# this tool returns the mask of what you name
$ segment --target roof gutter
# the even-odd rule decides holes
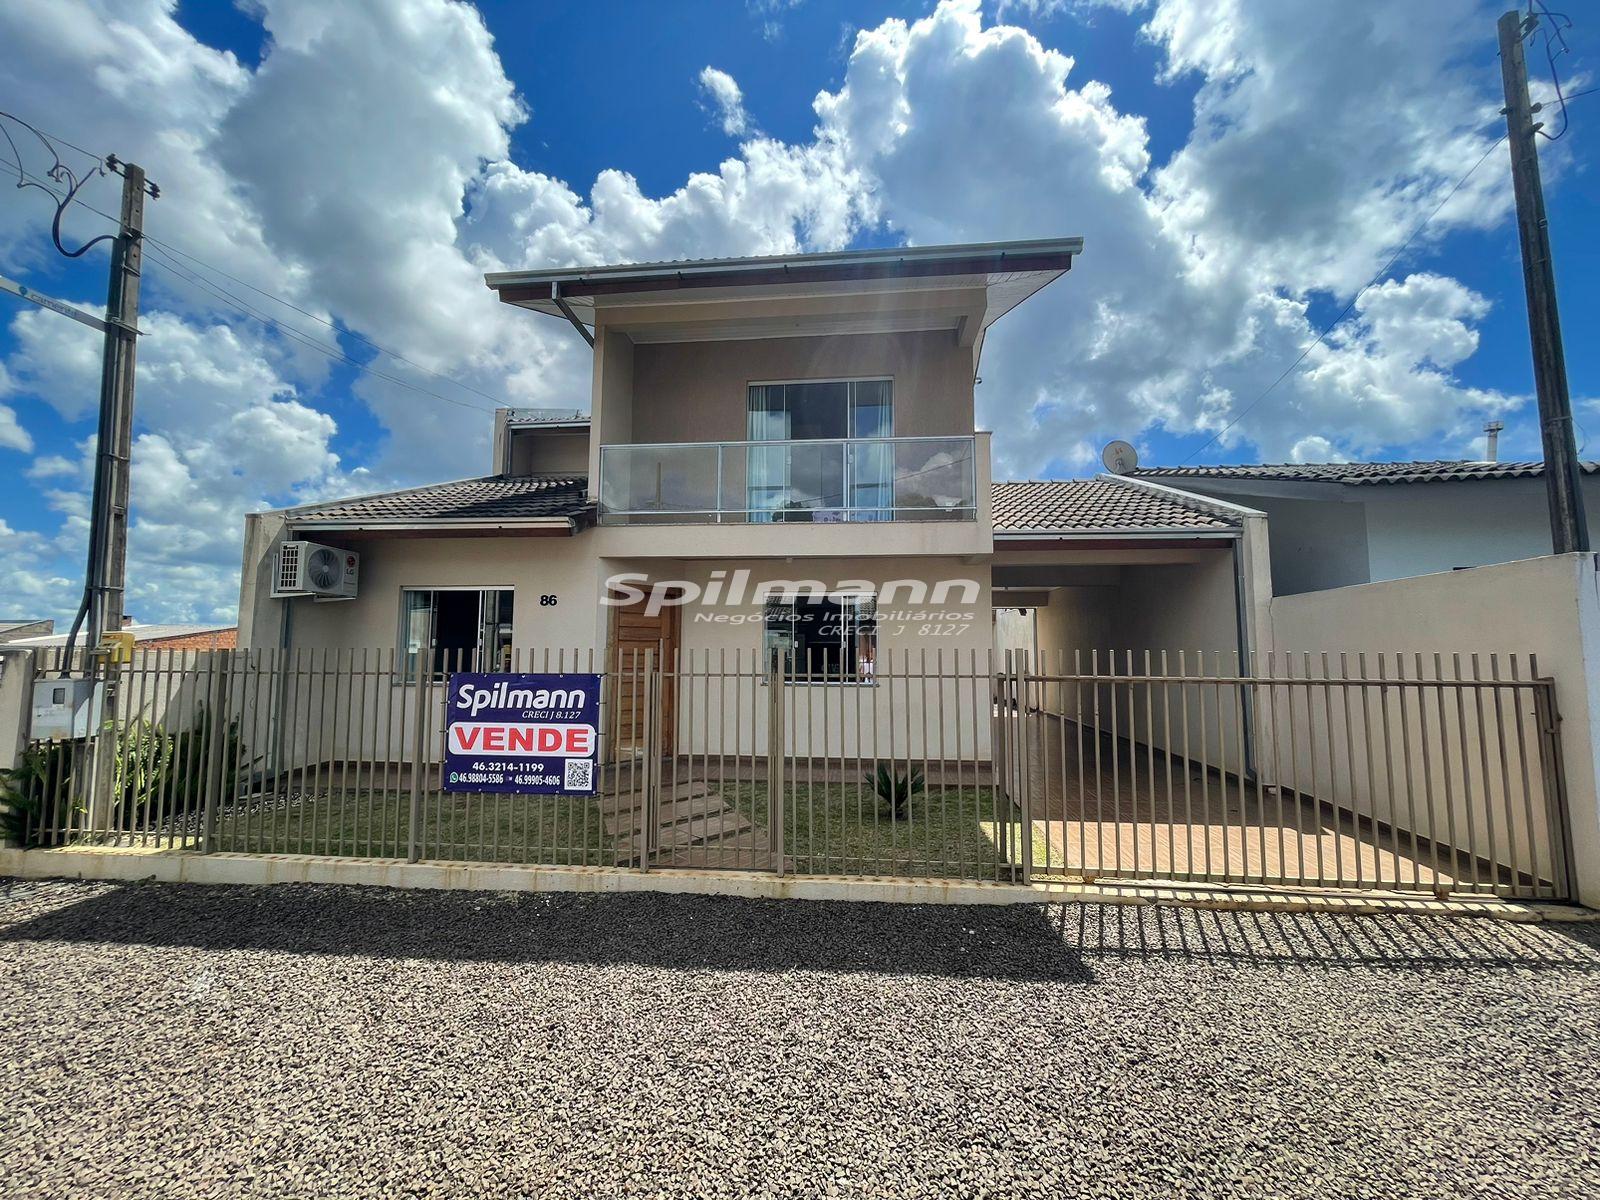
[[[996,543],[1044,538],[1053,538],[1063,540],[1103,540],[1109,538],[1143,540],[1170,540],[1179,538],[1198,541],[1237,540],[1241,535],[1241,529],[1197,529],[1191,526],[1128,529],[1124,528],[1077,529],[995,529],[994,536]]]
[[[977,243],[928,247],[903,247],[810,254],[780,255],[663,263],[557,268],[549,270],[492,272],[485,275],[486,285],[492,289],[552,281],[684,279],[700,276],[755,273],[773,269],[796,270],[820,266],[879,266],[887,264],[927,264],[974,259],[991,259],[998,263],[1050,255],[1075,256],[1083,251],[1082,236],[1003,243]]]
[[[571,533],[578,524],[570,517],[552,517],[515,520],[462,520],[447,518],[428,520],[380,520],[366,521],[341,519],[305,520],[288,519],[287,526],[295,532],[306,531],[412,532],[417,531],[446,532],[466,530],[547,530]]]

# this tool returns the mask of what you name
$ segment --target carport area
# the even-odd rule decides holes
[[[1376,826],[1332,805],[1319,804],[1289,789],[1192,763],[1149,744],[1114,743],[1072,719],[1034,713],[1027,752],[1035,872],[1086,878],[1140,878],[1275,883],[1332,887],[1350,884],[1406,890],[1475,890],[1489,879],[1486,865],[1474,887],[1472,860],[1382,824]],[[1504,869],[1494,883],[1508,890],[1514,882]]]
[[[1409,661],[1323,653],[1326,643],[1274,649],[1266,520],[1260,513],[1135,479],[1103,476],[1095,480],[997,484],[992,582],[1006,719],[1001,771],[1031,826],[1030,869],[1035,876],[1156,879],[1555,897],[1565,892],[1562,832],[1554,817],[1560,782],[1549,745],[1549,682],[1510,678],[1459,680]]]

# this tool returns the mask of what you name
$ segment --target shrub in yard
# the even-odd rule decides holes
[[[201,705],[191,728],[170,732],[146,720],[128,725],[122,732],[116,760],[115,795],[131,822],[151,821],[164,806],[173,814],[198,810],[206,790],[206,765],[210,754],[222,754],[222,797],[235,795],[240,742],[238,721],[231,721],[214,747],[214,721],[210,712]]]
[[[886,806],[890,820],[901,820],[909,816],[911,800],[917,794],[925,790],[924,775],[920,768],[913,767],[904,773],[894,771],[889,764],[880,764],[875,773],[865,776],[865,782],[872,788],[880,803]]]
[[[0,774],[0,837],[10,846],[27,849],[42,844],[43,810],[47,791],[59,789],[61,795],[71,795],[70,788],[63,779],[63,772],[70,771],[71,747],[61,743],[51,743],[25,749],[14,767]]]

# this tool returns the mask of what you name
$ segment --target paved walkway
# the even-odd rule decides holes
[[[601,898],[302,887],[0,883],[0,1191],[6,1198],[189,1197],[997,1196],[1137,1200],[1187,1196],[1503,1200],[1597,1196],[1600,1184],[1600,928],[1439,918],[1361,918],[1086,906],[978,908],[747,901],[654,895]]]
[[[652,866],[716,869],[776,869],[766,827],[756,825],[723,798],[716,783],[682,782],[674,785],[669,781],[662,791],[656,841],[650,856]],[[599,804],[608,836],[623,839],[636,857],[643,849],[644,798],[641,791],[619,791],[602,797]]]
[[[1029,739],[1031,803],[1035,824],[1035,869],[1051,873],[1166,877],[1175,876],[1320,885],[1376,884],[1409,890],[1489,890],[1493,883],[1510,886],[1509,869],[1492,878],[1490,866],[1395,830],[1366,823],[1275,790],[1204,772],[1175,758],[1170,768],[1161,752],[1123,750],[1114,762],[1108,745],[1096,761],[1093,740],[1086,738],[1081,756],[1073,729],[1045,716]]]

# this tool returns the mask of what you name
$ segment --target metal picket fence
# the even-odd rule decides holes
[[[771,659],[754,652],[627,651],[606,661],[590,651],[522,650],[497,666],[515,671],[595,673],[601,677],[599,767],[592,796],[551,796],[444,791],[444,692],[450,673],[480,666],[463,653],[410,681],[404,660],[391,650],[136,651],[129,662],[92,661],[112,691],[98,734],[89,740],[33,742],[24,763],[26,845],[130,845],[198,851],[650,869],[697,868],[858,877],[933,877],[1010,883],[1033,879],[1154,880],[1568,898],[1571,879],[1554,686],[1533,661],[1511,657],[1332,656],[1272,656],[1246,670],[1223,656],[1082,653],[1048,662],[974,652],[882,653],[866,667]],[[60,660],[46,652],[37,671],[59,672]]]
[[[1029,875],[1494,894],[1561,900],[1571,895],[1571,867],[1554,682],[1517,655],[1274,654],[1245,671],[1224,655],[1088,653],[1043,664],[1015,664],[1005,678],[1019,712],[1009,778],[1030,818]]]

